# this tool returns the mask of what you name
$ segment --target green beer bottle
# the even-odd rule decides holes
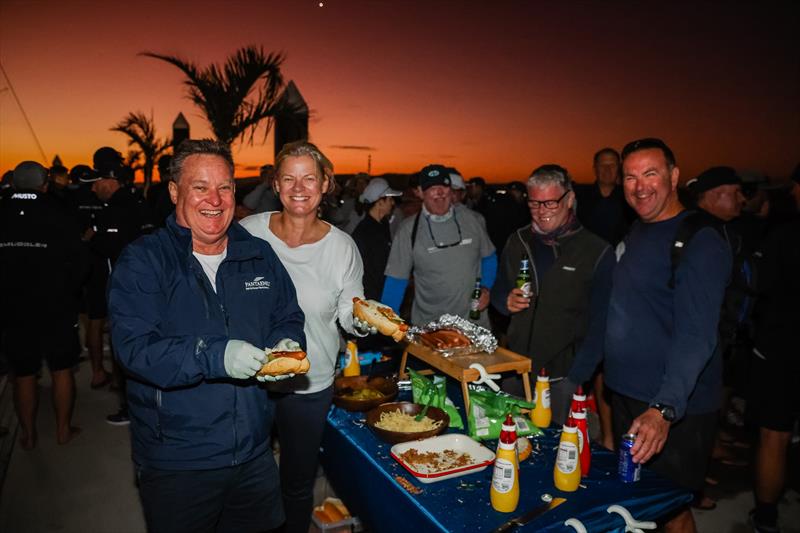
[[[480,286],[481,279],[479,276],[476,280],[474,288],[472,292],[471,300],[470,304],[469,319],[476,320],[480,318],[479,301],[481,294],[481,284]]]
[[[529,263],[528,259],[521,259],[519,274],[516,279],[516,287],[522,290],[523,294],[526,298],[532,298],[532,288],[531,277],[529,269]]]

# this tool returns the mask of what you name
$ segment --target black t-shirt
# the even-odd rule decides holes
[[[371,216],[367,214],[353,232],[352,236],[359,250],[364,266],[363,284],[365,297],[371,299],[380,300],[384,282],[384,273],[388,259],[391,246],[391,238],[389,225],[386,221],[378,222]]]

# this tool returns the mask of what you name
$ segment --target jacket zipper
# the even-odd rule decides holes
[[[230,337],[229,324],[229,317],[224,304],[224,278],[220,276],[220,272],[227,261],[227,258],[221,262],[217,271],[216,281],[217,287],[217,296],[219,299],[220,310],[224,319],[226,336]],[[236,420],[237,420],[237,399],[238,401],[237,389],[235,385],[231,385],[233,392],[233,412],[232,423],[233,445],[233,450],[232,467],[238,464],[237,454],[238,448],[238,436]]]
[[[157,417],[156,424],[157,436],[159,440],[163,440],[163,436],[161,430],[161,421],[162,399],[162,393],[161,389],[156,388],[156,398],[155,396],[156,404],[156,413]]]

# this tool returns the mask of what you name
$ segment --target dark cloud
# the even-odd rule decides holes
[[[331,148],[347,150],[375,151],[378,150],[374,147],[369,146],[353,145],[330,145]]]

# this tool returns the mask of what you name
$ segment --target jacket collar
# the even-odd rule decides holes
[[[233,221],[228,229],[227,234],[228,238],[226,260],[247,260],[257,258],[262,258],[261,250],[255,237],[251,236],[238,222]],[[190,256],[192,252],[192,244],[191,229],[178,225],[176,218],[175,211],[168,216],[166,222],[166,226],[171,235],[178,243],[180,250],[185,251],[186,255]]]

